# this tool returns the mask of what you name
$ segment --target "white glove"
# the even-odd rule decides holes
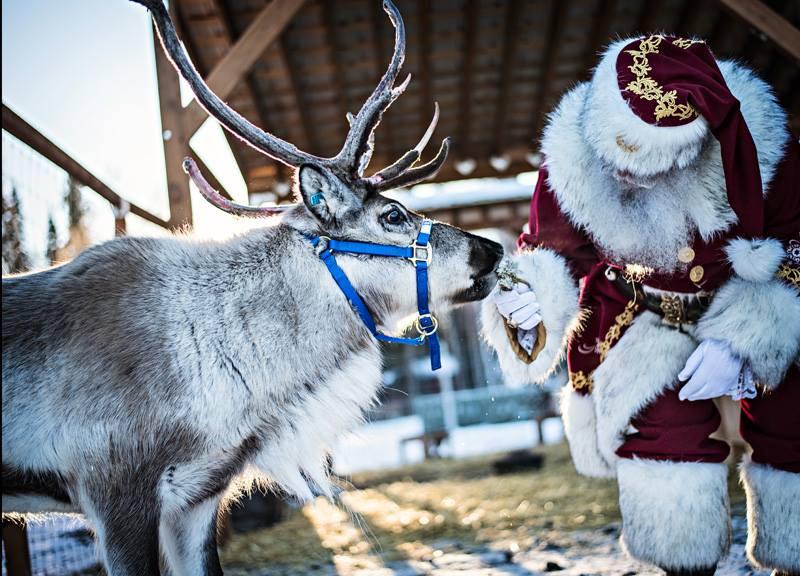
[[[716,340],[704,340],[688,359],[684,368],[678,376],[679,380],[686,382],[679,392],[679,400],[702,400],[715,398],[730,394],[734,399],[739,399],[749,392],[741,388],[740,383],[744,375],[742,359],[735,355],[728,345]]]
[[[492,297],[499,312],[510,324],[523,330],[530,330],[538,325],[542,320],[540,313],[540,306],[534,294],[526,284],[516,283],[512,290],[497,290]]]

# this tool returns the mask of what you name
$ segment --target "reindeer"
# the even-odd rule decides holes
[[[230,202],[208,185],[190,158],[184,165],[204,196],[221,209],[240,216],[275,216],[268,225],[224,242],[201,242],[184,236],[162,239],[120,238],[86,250],[70,263],[37,273],[2,279],[3,396],[2,471],[3,512],[83,511],[92,521],[110,576],[159,574],[160,552],[175,575],[222,574],[216,547],[216,516],[226,496],[251,472],[267,478],[271,485],[302,500],[334,494],[328,470],[328,448],[341,432],[351,428],[375,399],[381,382],[379,339],[431,344],[436,365],[436,321],[428,306],[437,310],[484,298],[495,285],[494,270],[503,253],[500,245],[441,223],[431,223],[381,192],[429,179],[444,163],[450,143],[446,138],[432,161],[416,165],[437,121],[439,109],[420,143],[391,165],[368,177],[364,175],[372,152],[374,131],[384,111],[406,88],[409,79],[394,87],[405,52],[405,30],[398,9],[388,0],[383,5],[395,28],[395,47],[387,72],[354,118],[340,153],[328,159],[311,155],[249,123],[213,94],[189,61],[161,0],[136,0],[152,13],[163,47],[204,108],[227,129],[264,154],[295,169],[295,190],[302,202],[289,207],[250,207]],[[382,333],[377,326],[396,327],[416,312],[419,338],[402,338]]]

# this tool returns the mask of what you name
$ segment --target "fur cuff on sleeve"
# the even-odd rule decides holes
[[[531,364],[526,364],[518,358],[512,349],[505,328],[505,321],[498,311],[491,296],[482,303],[481,316],[484,337],[490,346],[496,350],[502,371],[511,384],[539,382],[544,380],[557,366],[563,356],[566,341],[577,321],[579,309],[577,284],[570,273],[565,260],[554,252],[543,248],[521,253],[516,259],[521,277],[530,284],[541,306],[542,321],[546,331],[546,344]]]
[[[777,279],[766,281],[753,281],[735,276],[723,286],[715,296],[709,309],[698,324],[697,336],[701,339],[715,339],[728,343],[736,354],[749,362],[757,381],[768,388],[774,388],[780,384],[787,370],[800,351],[800,296],[795,288]]]

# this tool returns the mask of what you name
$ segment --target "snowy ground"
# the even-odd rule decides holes
[[[552,530],[539,535],[535,546],[523,551],[502,544],[470,545],[458,540],[443,540],[422,545],[405,560],[382,561],[378,555],[368,559],[334,555],[330,562],[309,564],[304,566],[281,565],[255,569],[228,568],[226,574],[238,576],[301,576],[456,576],[460,575],[485,576],[534,576],[538,575],[565,576],[610,575],[620,576],[647,575],[663,575],[662,571],[633,561],[625,556],[618,544],[620,524],[616,522],[595,530],[569,532]],[[768,576],[769,572],[754,571],[747,563],[745,556],[746,525],[743,506],[738,506],[733,515],[733,543],[729,554],[718,567],[717,576]]]
[[[340,508],[322,500],[299,510],[285,522],[273,528],[236,536],[222,551],[227,574],[239,576],[336,576],[459,576],[515,576],[549,574],[572,576],[596,574],[603,575],[664,574],[658,570],[626,558],[618,543],[620,526],[615,483],[578,477],[570,463],[565,445],[537,449],[547,457],[543,469],[499,476],[492,473],[490,456],[464,461],[439,460],[395,471],[364,473],[352,476],[354,487],[344,494]],[[717,575],[768,575],[750,570],[744,555],[746,532],[743,495],[732,474],[731,493],[733,504],[733,544],[730,554],[719,567]]]
[[[228,576],[460,576],[528,576],[550,573],[560,576],[658,574],[662,572],[626,559],[618,543],[620,524],[614,482],[577,477],[570,463],[565,445],[536,449],[546,457],[543,469],[498,476],[492,471],[493,456],[465,460],[439,460],[397,470],[355,474],[338,507],[322,499],[293,511],[285,521],[271,528],[236,535],[222,547],[222,559]],[[93,574],[97,572],[96,556],[83,520],[64,516],[57,521],[33,524],[29,530],[35,575]],[[753,572],[747,565],[744,552],[746,533],[743,495],[732,474],[730,495],[733,502],[733,546],[716,574],[768,576],[766,572]]]

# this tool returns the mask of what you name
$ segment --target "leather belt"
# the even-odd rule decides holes
[[[640,286],[625,279],[619,272],[612,281],[622,294],[631,300],[635,299],[637,303],[652,312],[664,318],[667,323],[676,326],[695,324],[709,307],[712,295],[706,294],[680,296],[668,294],[659,295],[645,292]]]

